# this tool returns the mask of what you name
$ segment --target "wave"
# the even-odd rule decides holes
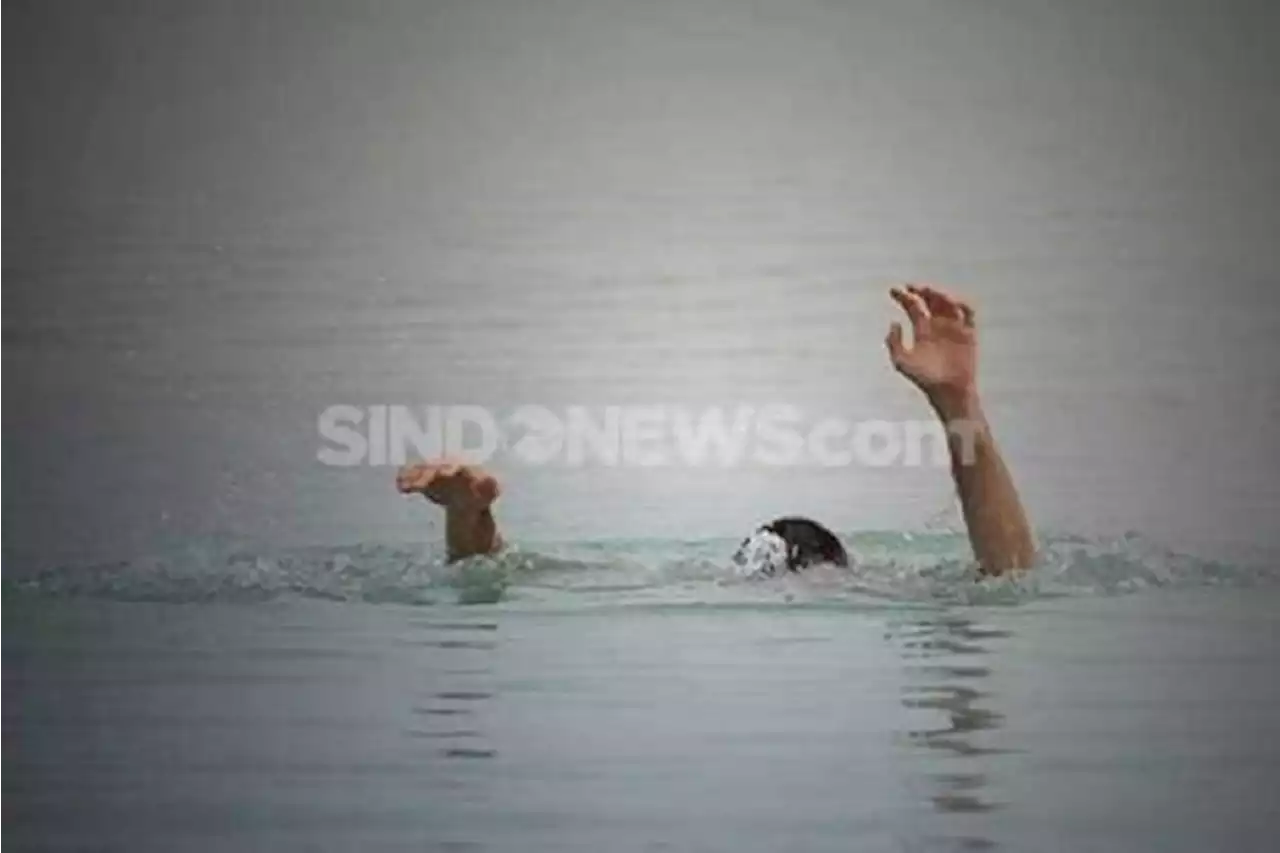
[[[1170,550],[1134,534],[1108,539],[1063,535],[1041,536],[1041,559],[1035,570],[1004,578],[981,578],[976,571],[964,536],[956,533],[864,532],[843,536],[856,560],[851,569],[820,565],[798,575],[766,579],[738,578],[729,559],[735,540],[663,541],[621,540],[531,545],[509,549],[500,555],[447,563],[437,547],[379,543],[286,549],[261,553],[193,547],[182,553],[100,565],[52,567],[3,581],[7,592],[51,597],[185,603],[266,601],[288,597],[413,605],[489,604],[566,607],[638,605],[683,606],[766,605],[852,606],[891,602],[1009,605],[1050,597],[1116,595],[1149,589],[1272,584],[1278,579],[1275,560],[1225,562]]]

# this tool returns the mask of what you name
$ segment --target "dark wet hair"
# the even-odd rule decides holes
[[[792,571],[797,571],[817,563],[828,563],[844,567],[849,565],[848,555],[838,538],[827,528],[813,520],[801,517],[781,517],[759,528],[770,531],[782,538],[787,544],[787,568]]]

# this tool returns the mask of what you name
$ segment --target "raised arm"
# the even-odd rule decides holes
[[[431,501],[446,508],[446,543],[448,559],[452,561],[479,554],[493,554],[504,545],[491,509],[500,493],[499,481],[479,467],[443,460],[434,460],[404,466],[397,474],[397,488],[403,494],[421,494]]]
[[[891,296],[903,307],[912,325],[912,346],[904,344],[902,325],[893,322],[886,340],[893,366],[923,391],[947,431],[952,471],[973,550],[983,572],[994,575],[1031,566],[1035,559],[1034,538],[1011,476],[999,452],[980,403],[977,386],[977,344],[973,310],[966,302],[929,287],[912,285],[891,290]]]

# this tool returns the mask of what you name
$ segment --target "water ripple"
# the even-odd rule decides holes
[[[574,608],[601,606],[874,606],[905,603],[1011,605],[1042,598],[1124,594],[1153,588],[1274,584],[1276,560],[1249,566],[1178,553],[1134,535],[1109,540],[1073,536],[1044,537],[1040,566],[1016,577],[980,578],[969,558],[966,538],[955,533],[857,533],[844,537],[856,559],[854,568],[816,567],[803,575],[760,580],[738,579],[727,556],[733,550],[731,541],[582,543],[509,550],[501,555],[448,564],[438,550],[376,543],[251,553],[192,548],[181,553],[106,564],[32,569],[9,566],[4,583],[6,592],[156,602],[259,602],[285,597],[421,606],[467,604]],[[492,623],[422,621],[419,627],[440,631],[493,630]],[[444,648],[459,642],[480,648],[479,641],[438,639],[429,642]],[[955,642],[954,638],[938,637],[922,642]]]

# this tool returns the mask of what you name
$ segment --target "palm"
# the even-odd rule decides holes
[[[972,330],[963,328],[954,321],[933,319],[922,332],[917,333],[912,348],[903,355],[898,368],[922,386],[967,386],[973,377],[976,344]]]
[[[894,323],[887,341],[894,366],[925,391],[948,389],[962,390],[972,388],[975,382],[977,345],[972,310],[967,304],[931,288],[911,286],[904,291],[895,289],[891,294],[906,311],[912,323],[913,341],[909,349],[904,343],[900,324]]]

